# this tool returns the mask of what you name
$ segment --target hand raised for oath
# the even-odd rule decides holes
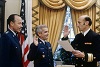
[[[68,26],[66,25],[65,24],[63,36],[65,38],[69,35],[70,31],[68,30]]]
[[[38,45],[38,37],[36,37],[36,34],[33,38],[33,42],[37,47]]]

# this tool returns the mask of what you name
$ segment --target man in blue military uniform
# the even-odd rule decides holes
[[[71,43],[72,46],[74,47],[75,51],[72,51],[72,52],[75,57],[75,62],[76,60],[75,65],[75,67],[97,67],[97,61],[100,61],[100,35],[94,32],[90,29],[90,27],[92,23],[92,22],[89,16],[85,15],[81,16],[80,16],[78,20],[77,26],[81,32],[82,33],[77,34],[75,37],[75,38]],[[64,31],[64,38],[63,36],[62,40],[67,40],[68,38],[69,31],[68,30],[68,26],[65,26]]]
[[[0,67],[23,67],[22,62],[22,53],[20,44],[18,39],[16,35],[18,35],[16,33],[21,31],[22,24],[22,20],[20,16],[16,14],[13,14],[9,16],[7,20],[7,23],[9,26],[8,30],[2,35],[0,42],[1,42],[0,45]]]
[[[30,46],[30,50],[28,56],[27,55],[28,60],[33,61],[34,59],[34,67],[54,67],[53,58],[51,44],[45,40],[49,39],[48,38],[48,29],[46,25],[38,25],[36,28],[35,32],[38,37],[38,38],[35,36],[34,35],[33,42]]]

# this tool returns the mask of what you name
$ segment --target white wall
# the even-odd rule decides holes
[[[20,14],[20,9],[21,5],[20,7],[21,3],[21,0],[6,0],[5,7],[5,25],[4,29],[6,32],[7,26],[7,22],[6,21],[9,15],[12,14],[16,14],[14,13],[19,14]]]

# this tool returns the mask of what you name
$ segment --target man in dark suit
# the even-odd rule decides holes
[[[34,35],[33,42],[30,46],[30,50],[28,56],[27,55],[28,60],[33,61],[34,59],[34,67],[54,67],[53,58],[51,44],[45,40],[49,39],[48,38],[48,29],[46,25],[39,25],[37,26],[35,31],[37,36],[38,36],[38,38],[35,36]]]
[[[15,34],[21,31],[22,24],[22,20],[20,16],[16,14],[13,14],[9,16],[7,20],[7,24],[9,25],[8,30],[3,34],[1,38],[0,51],[0,67],[23,67],[22,62],[22,52],[20,44],[18,39],[16,35],[18,34]]]
[[[75,65],[75,67],[97,67],[97,61],[100,61],[100,35],[94,32],[90,29],[90,27],[92,23],[92,22],[89,16],[85,15],[81,16],[80,16],[78,20],[77,26],[81,32],[82,33],[77,34],[75,37],[75,38],[71,43],[71,44],[74,48],[76,50],[72,51],[72,52],[75,57],[75,62],[76,60]],[[67,40],[68,38],[69,31],[68,30],[68,26],[65,26],[64,31],[64,38],[63,36],[62,40]]]

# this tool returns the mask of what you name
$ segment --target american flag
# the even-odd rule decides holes
[[[26,67],[28,66],[29,62],[27,59],[27,54],[29,49],[29,45],[27,41],[28,36],[27,33],[26,19],[25,16],[25,0],[22,0],[21,4],[21,8],[20,15],[22,19],[22,27],[23,25],[21,32],[20,34],[19,32],[18,38],[19,36],[21,46],[22,48],[22,54],[23,66]]]

